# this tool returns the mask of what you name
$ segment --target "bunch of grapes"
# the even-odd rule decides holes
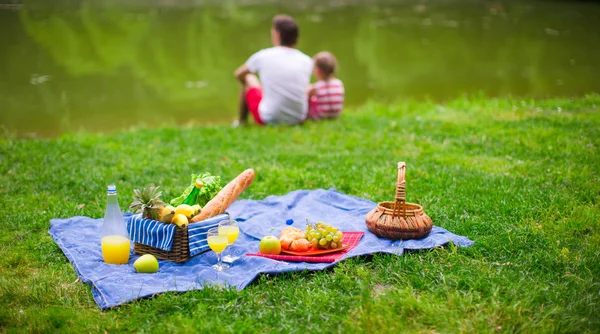
[[[342,246],[342,241],[343,233],[339,229],[321,222],[317,222],[317,223],[313,225],[307,223],[306,232],[306,237],[311,243],[314,249],[334,249],[338,248]]]

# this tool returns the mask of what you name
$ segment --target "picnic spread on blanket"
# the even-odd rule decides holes
[[[142,298],[169,291],[183,292],[214,285],[243,289],[260,274],[272,274],[293,271],[326,269],[345,259],[376,253],[403,254],[404,250],[425,249],[442,246],[451,242],[458,246],[469,247],[474,243],[468,238],[456,235],[436,226],[420,205],[406,202],[405,163],[399,162],[395,201],[376,203],[330,190],[297,190],[282,196],[269,196],[263,200],[235,200],[255,179],[255,171],[249,168],[222,188],[220,177],[206,173],[192,175],[190,184],[180,196],[166,203],[161,199],[162,193],[159,187],[152,186],[135,190],[130,209],[134,212],[122,214],[118,204],[116,186],[108,185],[106,212],[104,218],[74,217],[67,219],[52,219],[49,232],[72,264],[83,282],[89,284],[95,301],[103,310]]]

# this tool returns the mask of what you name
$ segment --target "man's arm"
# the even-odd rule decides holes
[[[251,72],[246,65],[245,63],[235,70],[234,75],[240,82],[244,84],[246,76],[251,73]]]
[[[310,84],[308,88],[308,93],[307,91],[308,98],[310,98],[316,94],[316,89],[313,84]]]

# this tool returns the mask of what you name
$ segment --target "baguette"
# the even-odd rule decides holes
[[[224,213],[226,210],[239,196],[252,182],[255,176],[255,173],[253,169],[247,169],[230,182],[212,199],[202,208],[201,212],[192,218],[190,222],[198,222],[220,214]]]

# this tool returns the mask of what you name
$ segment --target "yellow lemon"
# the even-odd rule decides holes
[[[181,214],[185,215],[188,219],[192,217],[193,217],[195,211],[193,207],[189,205],[185,204],[181,204],[175,208],[175,215],[180,214]]]
[[[174,224],[182,228],[188,225],[188,218],[183,214],[176,214],[173,219],[172,222]]]
[[[171,223],[175,213],[175,209],[174,207],[169,205],[169,206],[164,207],[161,213],[160,217],[160,221],[167,224]]]
[[[194,211],[194,216],[200,213],[201,209],[201,206],[198,204],[196,204],[191,207],[193,208],[195,212]]]

